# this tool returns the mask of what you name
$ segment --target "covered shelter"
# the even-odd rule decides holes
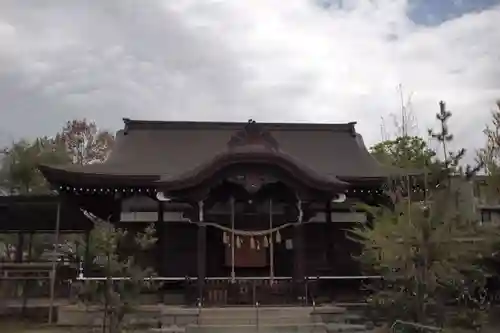
[[[24,316],[28,308],[40,306],[40,300],[44,300],[43,306],[49,306],[49,322],[53,319],[54,307],[59,299],[68,297],[70,281],[75,278],[79,268],[78,257],[75,253],[68,253],[60,248],[66,234],[82,234],[82,243],[89,243],[89,236],[93,226],[92,222],[86,218],[78,206],[55,193],[54,195],[22,195],[0,196],[0,235],[4,237],[0,263],[0,291],[2,295],[1,303],[10,311],[20,309]],[[36,253],[40,246],[45,249],[43,253]],[[15,297],[20,289],[22,297]],[[44,239],[44,245],[39,242]],[[37,298],[37,303],[31,299]]]

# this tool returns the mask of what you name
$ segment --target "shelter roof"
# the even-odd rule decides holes
[[[57,227],[57,220],[59,215],[59,232],[82,232],[86,230],[90,230],[93,226],[91,221],[85,217],[79,207],[67,201],[62,200],[61,196],[53,195],[15,195],[11,196],[0,196],[0,233],[23,232],[54,233]]]

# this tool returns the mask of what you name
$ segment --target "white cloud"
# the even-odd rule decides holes
[[[122,117],[153,119],[244,120],[251,118],[264,121],[358,121],[358,128],[368,144],[380,139],[380,118],[399,111],[398,83],[402,83],[407,93],[413,92],[413,111],[423,132],[431,125],[440,99],[445,99],[455,115],[452,125],[457,136],[466,135],[458,144],[472,148],[482,143],[481,131],[495,99],[500,97],[500,44],[500,32],[496,26],[500,18],[500,7],[477,13],[468,14],[434,27],[417,26],[407,18],[408,2],[403,0],[348,1],[349,7],[341,10],[336,6],[325,9],[312,0],[197,1],[193,0],[155,1],[112,0],[95,2],[46,1],[43,7],[35,1],[5,1],[0,4],[0,94],[3,120],[0,130],[10,130],[14,135],[45,134],[56,131],[66,119],[86,116],[107,127],[119,127]]]

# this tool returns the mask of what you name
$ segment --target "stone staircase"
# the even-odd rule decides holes
[[[199,318],[199,325],[216,325],[220,324],[235,325],[251,325],[255,326],[260,325],[288,325],[310,323],[311,319],[310,314],[313,309],[305,307],[266,307],[262,308],[256,307],[246,307],[242,308],[210,308],[202,309]]]
[[[319,333],[354,332],[364,333],[371,332],[366,325],[351,322],[361,319],[357,316],[346,314],[345,309],[331,306],[322,308],[302,307],[259,307],[205,308],[200,310],[195,323],[191,322],[183,326],[179,321],[175,324],[164,322],[161,330],[157,329],[154,331],[173,332],[202,333],[240,333],[253,332],[276,333],[310,333],[315,332]]]
[[[185,332],[194,333],[210,333],[255,332],[257,331],[275,333],[281,332],[285,333],[292,332],[324,332],[323,325],[313,323],[310,316],[311,308],[299,307],[265,307],[261,308],[257,307],[235,307],[231,308],[206,308],[201,310],[198,323],[194,325],[188,325]]]
[[[348,310],[344,307],[333,306],[309,307],[237,307],[215,308],[191,308],[159,305],[141,307],[136,313],[130,315],[126,320],[128,324],[144,327],[143,332],[199,333],[244,333],[248,332],[275,333],[364,333],[373,332],[373,329],[366,324],[360,312]],[[99,326],[102,322],[102,311],[98,309],[87,309],[67,306],[59,309],[59,324],[66,326]]]

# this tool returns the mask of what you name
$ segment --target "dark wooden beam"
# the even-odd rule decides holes
[[[293,241],[294,257],[294,280],[296,287],[296,294],[297,298],[305,295],[305,289],[303,288],[304,284],[303,285],[305,275],[304,258],[305,258],[304,251],[304,223],[297,223],[294,227]]]
[[[164,221],[164,202],[158,200],[158,206],[157,213],[158,211],[158,216],[156,224],[156,234],[157,240],[156,245],[157,273],[159,276],[163,276],[163,272],[164,258],[163,254],[164,248],[164,233],[166,227]]]
[[[85,233],[85,246],[83,264],[84,274],[88,275],[92,266],[90,252],[91,232],[91,230],[87,230]]]
[[[197,261],[198,283],[198,295],[199,301],[203,303],[204,289],[206,275],[206,271],[207,237],[206,225],[199,223],[197,233]],[[204,209],[201,203],[198,207],[198,216],[197,221],[202,222],[204,212],[203,209]]]
[[[164,211],[165,203],[162,201],[158,201],[157,217],[156,228],[156,234],[157,240],[155,245],[156,247],[156,272],[158,276],[164,276],[165,270],[164,266],[168,263],[168,253],[165,253],[165,234],[167,227],[166,223],[164,221]],[[164,303],[164,289],[160,286],[158,295],[160,299],[160,303]]]
[[[329,268],[333,269],[334,256],[335,254],[333,249],[334,239],[333,240],[335,227],[332,221],[331,215],[332,207],[332,203],[329,199],[326,204],[325,211],[325,235],[327,248],[326,251],[327,261]]]
[[[22,233],[18,233],[18,239],[16,247],[15,258],[15,262],[22,262],[23,260],[24,241],[24,234]]]

